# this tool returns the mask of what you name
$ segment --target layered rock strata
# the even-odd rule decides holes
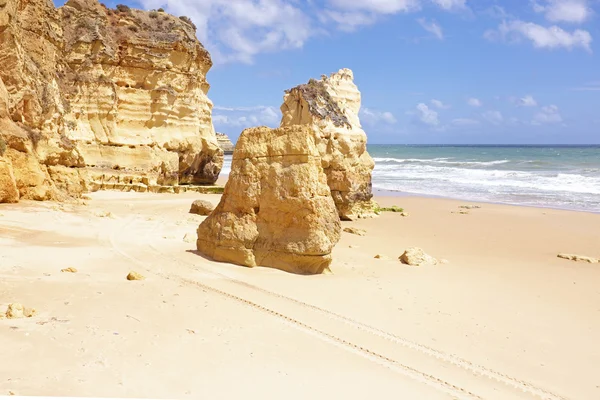
[[[226,134],[220,133],[217,132],[216,135],[218,143],[221,148],[224,152],[224,154],[233,154],[234,149],[234,145]]]
[[[193,23],[186,17],[178,18],[156,11],[147,12],[118,5],[116,10],[109,9],[95,0],[69,0],[63,7],[56,9],[50,0],[0,0],[0,99],[2,127],[0,135],[6,144],[4,159],[10,161],[20,197],[40,200],[59,197],[64,193],[76,196],[83,191],[107,188],[115,184],[139,190],[181,184],[210,184],[215,182],[222,166],[223,152],[218,145],[211,119],[212,104],[207,95],[209,87],[205,76],[212,64],[210,56],[196,38]]]
[[[371,217],[375,215],[373,209],[371,175],[375,164],[366,149],[367,137],[361,126],[358,115],[361,103],[361,95],[353,81],[353,72],[348,69],[342,69],[328,77],[324,76],[319,80],[311,79],[307,84],[303,84],[286,91],[281,109],[282,114],[281,127],[297,125],[309,125],[319,134],[317,144],[330,189],[341,219],[348,220],[364,217]]]
[[[272,129],[264,127],[246,129],[241,135],[236,145],[230,174],[221,200],[215,210],[199,225],[197,247],[200,252],[216,260],[250,267],[259,266],[272,267],[298,274],[316,274],[328,269],[331,259],[331,252],[340,237],[340,223],[322,166],[322,159],[317,145],[319,140],[313,128],[308,126],[290,126],[285,128]]]

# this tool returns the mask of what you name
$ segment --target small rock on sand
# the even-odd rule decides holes
[[[144,280],[145,278],[144,276],[134,271],[131,271],[127,276],[127,280],[131,281],[136,280]]]
[[[578,261],[590,263],[600,263],[600,259],[592,257],[578,255],[574,254],[560,253],[556,256],[559,258],[575,261]]]
[[[192,204],[189,213],[200,215],[207,216],[214,210],[214,206],[211,202],[204,200],[195,200]]]
[[[400,216],[404,217],[408,217],[410,214],[406,212],[402,212],[401,211]]]
[[[380,254],[378,254],[373,257],[376,259],[387,260],[391,259],[388,256]]]
[[[195,243],[196,241],[196,236],[197,235],[188,233],[184,235],[183,241],[187,243]]]
[[[402,263],[413,266],[428,265],[434,265],[438,264],[438,260],[428,255],[420,248],[412,247],[414,248],[409,248],[398,258]]]
[[[366,230],[361,229],[352,227],[348,227],[344,228],[344,232],[345,232],[361,236],[365,236],[366,234]]]
[[[109,211],[100,211],[95,213],[96,216],[102,218],[114,218],[113,214]]]
[[[24,307],[22,304],[16,303],[9,304],[5,315],[7,319],[16,319],[25,317],[30,318],[36,314],[36,309]]]
[[[67,268],[61,269],[61,272],[76,273],[79,271],[75,268],[73,267],[69,267]]]

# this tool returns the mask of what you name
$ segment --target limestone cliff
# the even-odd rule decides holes
[[[226,134],[221,133],[217,132],[216,134],[218,142],[219,145],[226,155],[227,154],[232,154],[235,146],[234,145]]]
[[[205,76],[212,64],[209,54],[195,37],[195,28],[189,19],[174,17],[159,11],[146,12],[121,6],[112,11],[95,0],[71,0],[57,10],[50,0],[0,0],[0,78],[5,95],[5,112],[0,133],[7,145],[5,158],[10,160],[21,198],[49,199],[64,191],[76,195],[87,189],[113,188],[117,185],[133,185],[139,191],[153,185],[202,184],[215,182],[222,166],[223,152],[218,145],[211,118],[212,104],[207,95],[209,87]]]
[[[317,148],[318,139],[314,130],[306,125],[273,129],[262,127],[245,129],[239,138],[233,157],[231,172],[219,205],[199,226],[197,245],[199,251],[216,260],[252,267],[263,266],[276,268],[295,273],[312,274],[324,272],[331,262],[331,251],[340,238],[340,223],[322,167],[320,154]]]
[[[353,72],[348,69],[342,69],[328,77],[324,76],[319,80],[311,79],[307,84],[303,84],[286,91],[281,109],[282,115],[281,126],[308,125],[314,128],[319,134],[318,146],[330,189],[341,219],[345,220],[373,216],[373,211],[371,175],[375,164],[366,149],[367,137],[361,126],[358,115],[361,103],[361,95],[353,81]]]

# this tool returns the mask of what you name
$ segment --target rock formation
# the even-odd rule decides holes
[[[216,260],[250,267],[263,266],[276,268],[295,273],[306,274],[320,273],[327,269],[331,261],[331,250],[340,238],[341,226],[322,166],[322,160],[317,145],[319,140],[313,128],[308,126],[290,126],[285,128],[272,129],[264,127],[246,129],[239,138],[233,157],[231,172],[219,205],[198,227],[197,247],[200,252]]]
[[[402,263],[413,266],[430,265],[434,265],[438,264],[438,260],[427,254],[421,248],[413,247],[405,250],[405,252],[398,258]]]
[[[358,228],[352,227],[347,227],[343,229],[343,231],[349,233],[360,236],[366,236],[366,230]]]
[[[233,154],[234,149],[234,145],[226,134],[220,133],[217,132],[216,135],[218,143],[220,147],[224,152],[224,154]]]
[[[281,126],[306,125],[312,126],[319,135],[318,146],[330,189],[341,219],[352,220],[356,218],[373,216],[371,174],[375,164],[366,149],[367,136],[361,127],[358,115],[361,102],[361,95],[353,81],[353,72],[348,69],[343,69],[329,77],[324,76],[319,80],[312,79],[308,82],[286,91],[281,109],[282,115]]]
[[[37,313],[35,309],[26,307],[19,303],[12,303],[8,305],[6,312],[2,315],[9,319],[30,318],[36,315]]]
[[[87,190],[130,187],[142,191],[153,185],[204,184],[215,182],[221,169],[223,152],[218,145],[211,119],[212,104],[207,95],[209,87],[205,76],[212,64],[209,54],[195,37],[195,27],[187,17],[177,18],[158,11],[147,12],[119,6],[114,11],[94,0],[69,0],[63,7],[56,9],[50,0],[0,0],[0,135],[7,147],[3,157],[12,170],[21,198],[41,200],[60,197],[64,193],[76,196]]]
[[[210,202],[206,200],[195,200],[191,205],[189,213],[205,216],[209,215],[214,209],[214,205]]]

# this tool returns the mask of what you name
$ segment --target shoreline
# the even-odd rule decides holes
[[[432,199],[449,200],[460,201],[479,204],[500,205],[505,206],[522,207],[538,209],[564,211],[582,213],[586,213],[596,215],[600,214],[600,210],[596,211],[585,210],[560,207],[549,205],[538,205],[522,204],[494,201],[476,200],[465,198],[442,196],[433,195],[390,190],[384,189],[373,188],[373,192],[374,198],[379,197],[396,197],[401,198],[406,197],[417,198]]]
[[[476,200],[465,198],[459,198],[424,194],[390,190],[373,187],[373,197],[376,202],[378,198],[402,198],[433,199],[446,200],[460,202],[465,202],[482,205],[482,204],[491,205],[495,205],[511,207],[521,207],[545,210],[563,211],[589,214],[594,215],[599,215],[600,211],[594,211],[566,208],[562,207],[537,205],[521,204],[490,201]],[[224,186],[228,179],[229,174],[220,174],[215,184],[218,185]],[[386,206],[392,205],[394,204],[386,204]],[[403,205],[397,205],[401,207]]]

